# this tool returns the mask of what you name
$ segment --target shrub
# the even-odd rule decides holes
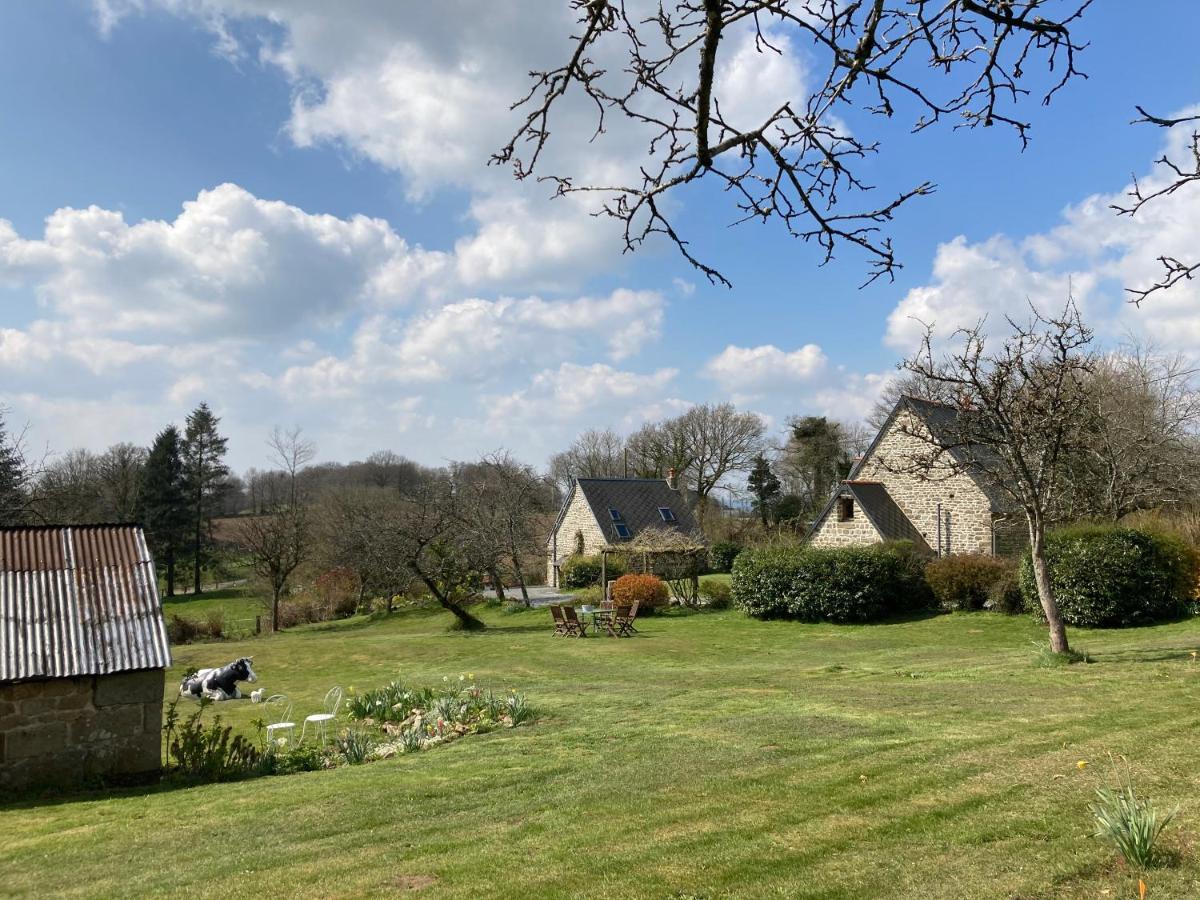
[[[931,589],[935,600],[943,608],[949,610],[979,610],[985,608],[993,585],[1013,568],[1003,560],[985,554],[959,554],[946,556],[929,561],[925,568],[925,578]]]
[[[1026,611],[1025,602],[1021,589],[1016,567],[1010,564],[1003,572],[991,585],[988,592],[988,599],[984,607],[992,611],[1008,615],[1015,615]]]
[[[730,584],[726,579],[713,577],[705,577],[700,579],[699,593],[706,602],[707,609],[720,610],[728,609],[732,603],[732,590]]]
[[[572,555],[562,565],[560,572],[560,583],[562,587],[570,589],[586,588],[600,583],[602,564],[600,554],[593,555]],[[606,572],[610,579],[621,576],[625,570],[621,562],[611,555],[607,561]]]
[[[210,609],[207,614],[205,624],[205,628],[208,636],[215,639],[220,639],[225,636],[224,613],[222,609]]]
[[[232,726],[223,726],[218,714],[206,728],[201,721],[204,711],[213,701],[202,699],[197,710],[180,721],[176,701],[169,703],[164,720],[164,732],[169,758],[175,770],[181,774],[212,781],[224,780],[249,774],[259,763],[259,751],[243,735],[233,735]]]
[[[603,599],[603,593],[599,585],[594,585],[588,587],[572,591],[572,595],[577,603],[598,606]]]
[[[1194,564],[1192,552],[1177,536],[1112,526],[1088,525],[1060,529],[1047,534],[1046,553],[1051,584],[1066,623],[1086,627],[1123,627],[1143,624],[1181,614],[1193,592]],[[1029,555],[1021,564],[1021,586],[1027,607],[1040,617],[1041,611]]]
[[[920,559],[909,544],[895,544],[833,548],[775,548],[744,551],[735,561],[731,585],[733,599],[750,615],[760,618],[787,618],[805,621],[866,622],[928,606],[931,600],[929,589],[922,576]]]
[[[300,625],[322,621],[321,611],[317,602],[309,596],[298,597],[281,600],[279,605],[278,620],[276,624],[276,629],[286,629]]]
[[[349,728],[335,737],[335,745],[338,752],[349,765],[358,765],[365,762],[378,743],[376,736],[370,732],[363,729]]]
[[[173,645],[185,644],[196,640],[202,636],[206,629],[199,621],[173,614],[168,616],[166,624],[168,640]]]
[[[629,606],[636,602],[641,606],[651,608],[667,604],[669,593],[666,583],[654,575],[628,574],[620,577],[612,584],[612,597],[614,605]]]
[[[743,549],[741,545],[731,541],[720,541],[712,544],[709,550],[709,561],[712,571],[719,573],[727,573],[731,572],[734,562]]]

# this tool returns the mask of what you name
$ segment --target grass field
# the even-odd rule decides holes
[[[243,642],[179,647],[167,689],[182,670],[252,653],[264,687],[292,695],[302,712],[314,709],[330,684],[366,688],[398,675],[424,683],[472,671],[485,686],[519,688],[542,712],[536,723],[361,767],[200,787],[130,791],[0,809],[4,847],[0,894],[35,896],[172,895],[381,896],[415,888],[436,897],[671,897],[952,898],[1135,897],[1137,881],[1091,833],[1087,804],[1096,785],[1117,781],[1107,753],[1128,755],[1137,785],[1164,806],[1183,805],[1166,838],[1179,860],[1146,876],[1150,898],[1200,896],[1200,871],[1193,844],[1200,823],[1198,745],[1200,620],[1126,631],[1072,633],[1097,662],[1060,668],[1036,668],[1030,643],[1044,634],[1033,622],[984,614],[956,614],[885,625],[854,627],[751,621],[734,612],[649,618],[633,640],[551,638],[545,611],[509,614],[488,610],[489,631],[476,635],[447,632],[444,614],[415,610],[382,622],[351,620]],[[246,729],[258,709],[246,703],[223,705],[229,720]]]

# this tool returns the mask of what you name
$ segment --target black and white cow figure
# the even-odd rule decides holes
[[[205,698],[217,701],[243,698],[237,683],[241,681],[252,683],[257,682],[257,676],[251,665],[253,657],[244,657],[218,669],[201,669],[191,676],[183,679],[180,686],[180,696],[188,696],[196,699]]]

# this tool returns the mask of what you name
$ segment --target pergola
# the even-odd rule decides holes
[[[629,541],[618,544],[607,544],[601,551],[601,581],[605,599],[609,599],[608,558],[610,554],[620,555],[640,563],[639,572],[644,573],[659,574],[671,587],[672,592],[680,602],[687,603],[697,595],[699,574],[707,557],[708,547],[702,536],[689,534],[673,529],[646,529]]]

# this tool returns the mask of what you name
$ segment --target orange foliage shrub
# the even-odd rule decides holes
[[[626,574],[612,583],[612,598],[615,606],[630,606],[637,601],[644,607],[654,607],[667,604],[669,596],[667,585],[655,575],[644,574]]]

